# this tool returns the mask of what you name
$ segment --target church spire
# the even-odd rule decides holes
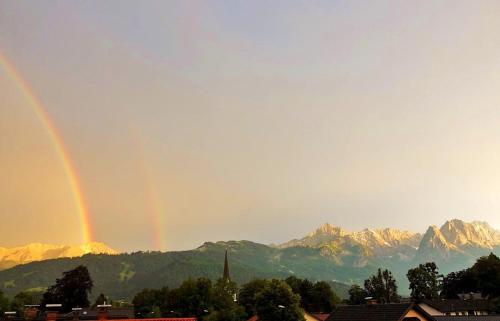
[[[226,248],[225,255],[224,268],[223,275],[223,279],[227,281],[230,281],[229,267],[228,260],[228,252]]]

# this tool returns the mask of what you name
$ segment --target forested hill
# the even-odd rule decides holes
[[[0,272],[0,289],[11,296],[23,290],[44,288],[54,283],[56,278],[60,278],[62,273],[79,265],[87,266],[94,281],[93,296],[104,293],[114,299],[130,299],[143,288],[158,288],[162,286],[176,287],[184,280],[190,277],[207,277],[214,280],[221,276],[223,270],[224,252],[228,248],[231,278],[240,285],[254,278],[285,278],[291,275],[316,280],[330,281],[340,296],[344,296],[349,286],[336,281],[361,281],[376,267],[348,268],[337,265],[331,257],[322,255],[320,249],[299,247],[280,249],[247,241],[231,241],[229,242],[206,243],[195,250],[172,252],[139,252],[119,255],[91,254],[75,258],[63,258],[30,263],[14,267]]]

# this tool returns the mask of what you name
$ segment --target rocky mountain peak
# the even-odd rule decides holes
[[[318,228],[314,231],[309,234],[309,236],[321,235],[330,236],[343,236],[347,234],[342,228],[332,225],[328,223],[325,223]]]
[[[440,231],[447,241],[459,247],[468,245],[488,248],[492,248],[500,243],[500,237],[499,232],[490,227],[487,223],[481,222],[474,222],[468,223],[457,219],[453,219],[444,223],[440,230]]]
[[[481,222],[473,222],[469,223],[456,219],[445,222],[439,229],[437,226],[431,226],[424,235],[415,258],[419,261],[431,260],[433,261],[448,260],[453,257],[466,256],[476,257],[485,254],[490,251],[500,248],[500,233],[492,228],[487,223]]]
[[[428,248],[438,249],[446,249],[450,247],[445,237],[441,232],[441,230],[435,225],[433,225],[428,228],[426,232],[423,236],[420,245],[420,249],[424,246]]]
[[[493,229],[486,222],[466,222],[456,219],[445,222],[441,227],[433,225],[428,228],[424,234],[417,233],[391,228],[372,229],[368,228],[353,232],[348,232],[341,228],[330,224],[324,224],[304,237],[281,244],[278,248],[299,247],[307,247],[320,248],[327,255],[334,257],[337,262],[367,262],[372,259],[380,260],[413,261],[423,262],[447,260],[458,257],[467,253],[470,257],[481,255],[488,251],[495,251],[500,249],[500,232]]]
[[[421,234],[389,228],[379,229],[372,229],[366,228],[360,231],[352,232],[348,232],[339,227],[326,223],[304,237],[300,239],[295,239],[277,246],[281,248],[300,246],[322,248],[327,247],[330,251],[333,249],[342,255],[351,255],[352,251],[355,251],[369,255],[376,255],[383,252],[386,255],[400,255],[401,246],[406,246],[410,252],[415,251],[421,238]],[[404,253],[404,257],[411,256],[411,253]]]

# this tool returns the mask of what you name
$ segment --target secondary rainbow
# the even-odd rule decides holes
[[[148,154],[145,149],[143,137],[138,129],[134,125],[130,124],[129,129],[131,137],[131,140],[138,153],[140,165],[145,185],[144,184],[147,200],[148,212],[150,217],[152,229],[153,245],[156,250],[164,251],[167,250],[164,227],[164,205],[158,193],[157,186],[153,169],[151,165],[151,162],[148,158]]]
[[[87,209],[82,191],[79,183],[78,176],[75,170],[70,157],[65,147],[62,139],[57,129],[45,109],[28,84],[17,71],[14,66],[0,50],[0,64],[26,98],[40,122],[44,127],[57,154],[60,159],[70,186],[81,225],[83,242],[87,243],[93,241],[92,230]]]

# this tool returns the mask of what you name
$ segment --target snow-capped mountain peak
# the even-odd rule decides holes
[[[66,245],[58,245],[38,243],[32,243],[22,246],[10,248],[0,248],[0,270],[14,266],[19,264],[23,264],[35,261],[67,257],[76,257],[88,254],[117,254],[117,252],[103,243],[94,242],[74,246]]]

